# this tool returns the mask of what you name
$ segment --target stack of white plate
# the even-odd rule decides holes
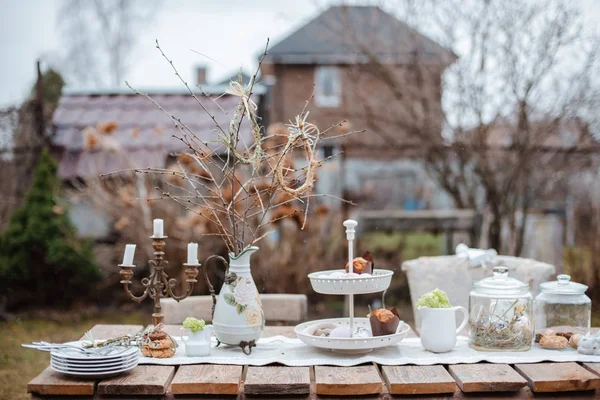
[[[120,347],[106,354],[101,353],[95,354],[87,354],[74,350],[65,349],[55,350],[51,352],[51,367],[54,371],[69,375],[93,378],[101,378],[116,375],[130,370],[138,366],[140,350],[136,347],[124,348]]]

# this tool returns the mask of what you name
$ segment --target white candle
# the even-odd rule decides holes
[[[134,244],[127,244],[125,250],[123,261],[122,265],[133,265],[133,262],[136,245]]]
[[[198,264],[198,258],[197,260],[198,250],[198,244],[196,243],[188,243],[187,262],[189,264]]]
[[[154,219],[153,224],[153,236],[158,237],[160,237],[164,236],[164,229],[163,220],[161,219]]]

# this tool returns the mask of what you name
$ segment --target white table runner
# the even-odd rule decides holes
[[[176,354],[171,358],[163,359],[140,357],[140,364],[178,365],[207,363],[212,364],[243,365],[260,366],[275,363],[292,366],[330,365],[337,366],[351,366],[373,362],[383,365],[420,365],[474,363],[484,361],[492,363],[535,363],[544,361],[565,362],[600,362],[600,356],[592,356],[582,355],[570,347],[562,350],[546,350],[537,345],[527,352],[479,352],[467,346],[467,337],[459,337],[455,348],[452,352],[437,354],[426,351],[422,348],[419,337],[405,339],[397,345],[376,349],[368,353],[356,355],[346,354],[316,348],[306,345],[298,339],[279,336],[260,339],[249,356],[243,354],[240,348],[231,346],[214,347],[217,342],[213,343],[210,357],[186,357],[184,344],[180,342]]]

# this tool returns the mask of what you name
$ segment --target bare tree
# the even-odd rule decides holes
[[[42,74],[39,60],[37,66],[37,79],[32,88],[31,95],[20,107],[10,107],[0,111],[0,229],[3,227],[16,207],[21,202],[31,183],[35,167],[44,147],[48,146],[50,140],[48,126],[54,110],[56,100],[62,89],[63,82],[59,74],[51,69]]]
[[[384,2],[387,9],[398,11],[402,18],[458,56],[454,59],[431,56],[426,39],[415,31],[404,29],[393,58],[378,49],[380,30],[372,29],[372,37],[351,35],[357,20],[332,22],[331,29],[344,37],[362,58],[348,88],[358,100],[347,117],[350,121],[365,124],[372,134],[379,136],[381,148],[393,146],[422,161],[429,174],[451,196],[457,208],[471,208],[491,215],[487,245],[518,255],[522,249],[528,210],[553,194],[560,181],[575,176],[574,171],[591,166],[589,129],[597,123],[597,116],[590,112],[600,104],[600,86],[597,78],[600,65],[599,40],[585,29],[580,10],[569,2],[557,0],[510,2],[494,0],[404,1]],[[511,234],[508,243],[502,240],[502,229],[507,226]]]
[[[88,1],[70,0],[64,0],[57,21],[58,27],[63,37],[65,50],[63,68],[69,80],[77,84],[103,86],[109,85],[118,86],[123,85],[125,76],[130,66],[131,61],[135,54],[134,49],[141,36],[140,32],[152,22],[157,10],[161,4],[161,0],[92,0]]]

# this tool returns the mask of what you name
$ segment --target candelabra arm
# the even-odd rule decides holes
[[[163,272],[162,279],[165,285],[167,297],[171,297],[178,302],[184,299],[192,294],[195,286],[197,282],[196,278],[199,272],[198,268],[201,265],[197,263],[193,264],[186,263],[182,264],[186,267],[185,272],[186,276],[187,288],[182,295],[176,295],[172,289],[177,285],[177,279],[169,279],[167,275]]]
[[[170,286],[168,286],[168,290],[167,291],[169,296],[178,302],[182,300],[191,295],[194,289],[195,285],[195,283],[189,283],[187,289],[185,293],[179,296],[175,295]]]
[[[122,264],[121,269],[122,267],[121,275],[123,279],[121,282],[124,286],[125,291],[129,298],[133,300],[138,303],[140,303],[148,297],[154,298],[156,296],[152,292],[153,289],[152,284],[154,280],[157,273],[156,269],[153,269],[151,275],[147,278],[142,279],[142,284],[145,288],[144,292],[141,295],[137,296],[132,292],[130,286],[133,275],[132,266],[123,266]]]
[[[129,297],[131,299],[138,303],[140,303],[148,297],[148,290],[147,288],[141,296],[137,296],[132,293],[130,289],[130,283],[125,283],[124,285],[125,291]]]

